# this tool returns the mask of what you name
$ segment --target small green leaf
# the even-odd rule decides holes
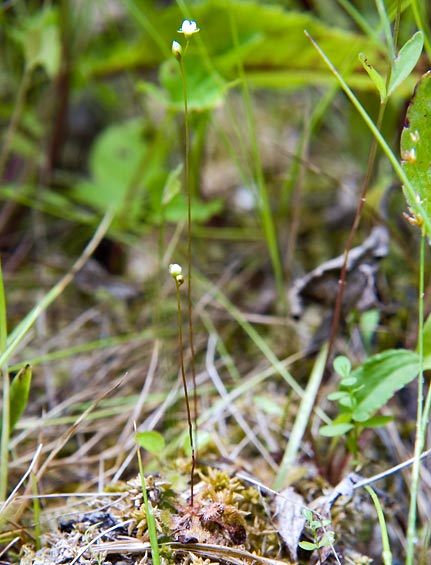
[[[345,387],[351,387],[358,383],[356,378],[352,376],[348,376],[348,377],[342,379],[341,383],[340,381],[340,386]]]
[[[345,408],[349,409],[347,410],[352,410],[354,405],[354,398],[353,398],[349,395],[339,400],[339,404]]]
[[[369,419],[362,422],[361,423],[362,426],[368,428],[376,428],[384,426],[388,423],[392,421],[393,421],[393,417],[389,416],[384,416],[379,415],[369,418]]]
[[[354,425],[350,423],[341,423],[337,424],[332,424],[326,425],[321,427],[319,431],[322,436],[329,437],[335,437],[344,435],[354,428]]]
[[[391,76],[388,89],[388,96],[408,77],[416,65],[422,52],[424,41],[422,32],[418,31],[407,41],[401,49],[393,64]]]
[[[314,543],[306,541],[300,541],[298,544],[301,548],[307,551],[314,551],[318,546]]]
[[[351,363],[350,361],[347,357],[343,356],[339,356],[334,359],[333,367],[337,374],[343,378],[345,378],[349,376],[351,369]]]
[[[319,548],[326,547],[327,547],[333,544],[335,540],[335,533],[331,530],[325,532],[320,540],[319,539],[318,546]]]
[[[349,393],[345,391],[336,391],[328,395],[327,399],[331,401],[338,401],[344,398],[349,397]]]
[[[387,98],[386,87],[385,82],[383,78],[369,62],[365,55],[361,52],[358,57],[362,65],[368,74],[375,85],[380,95],[380,100],[382,104]]]
[[[27,404],[29,395],[32,376],[32,370],[29,364],[21,369],[11,382],[10,393],[10,434],[23,414],[23,413]]]
[[[357,405],[352,415],[353,419],[358,422],[365,422],[393,396],[395,392],[410,382],[419,374],[419,359],[416,353],[408,350],[400,349],[398,350],[389,350],[371,357],[361,366],[352,373],[357,378],[360,388],[355,393]]]
[[[152,430],[149,431],[139,432],[136,434],[136,438],[140,446],[146,450],[154,455],[159,455],[165,446],[165,441],[163,436],[159,432]]]
[[[306,508],[303,508],[302,510],[302,514],[305,520],[310,524],[313,519],[313,513],[310,509]]]

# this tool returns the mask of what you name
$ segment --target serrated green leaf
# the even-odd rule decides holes
[[[420,221],[420,216],[417,212],[417,204],[420,200],[427,217],[427,223],[431,222],[431,200],[430,196],[431,176],[431,71],[424,75],[417,85],[406,115],[405,126],[402,132],[400,147],[401,151],[402,167],[415,192],[414,196],[405,193],[406,200],[416,218]],[[431,238],[431,233],[427,233],[428,237]]]
[[[343,378],[348,377],[350,373],[351,369],[351,363],[349,359],[347,357],[343,356],[339,356],[334,359],[333,366],[337,374]]]
[[[341,423],[337,424],[333,423],[334,424],[329,424],[321,427],[319,432],[322,436],[329,437],[335,437],[344,435],[354,428],[354,425],[351,423]]]
[[[10,433],[12,432],[22,415],[27,404],[30,390],[32,375],[32,370],[30,365],[25,365],[12,380],[10,390]]]
[[[136,434],[136,438],[140,446],[146,450],[154,455],[159,455],[165,446],[165,441],[163,436],[158,432],[154,430],[148,430],[150,431],[139,432]]]
[[[366,71],[370,77],[377,89],[380,95],[380,100],[382,104],[385,101],[387,96],[386,89],[385,81],[375,68],[370,64],[366,56],[361,52],[358,57],[363,67]]]
[[[391,75],[388,88],[388,96],[390,96],[397,87],[410,75],[417,63],[422,52],[424,41],[422,32],[418,31],[407,41],[401,49],[393,64]]]
[[[353,419],[358,422],[365,422],[379,409],[386,404],[391,397],[400,389],[411,381],[418,375],[419,367],[419,358],[417,353],[408,350],[400,349],[398,350],[389,350],[371,357],[361,366],[351,373],[356,377],[361,388],[355,394],[357,405],[352,414]]]

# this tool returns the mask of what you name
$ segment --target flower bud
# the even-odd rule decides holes
[[[174,40],[172,43],[172,54],[173,54],[175,58],[180,59],[182,55],[182,47],[180,43]]]

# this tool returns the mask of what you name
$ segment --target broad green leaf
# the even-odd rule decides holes
[[[110,126],[98,137],[90,154],[90,164],[91,180],[78,183],[75,187],[74,194],[79,200],[103,212],[112,204],[117,210],[121,208],[129,188],[135,183],[138,191],[142,190],[143,180],[146,176],[147,171],[143,169],[141,177],[137,176],[138,167],[145,157],[148,149],[143,137],[141,120],[131,120],[127,122]],[[137,215],[138,200],[134,198],[129,207],[129,214]]]
[[[374,413],[388,402],[395,392],[413,380],[418,375],[419,367],[419,359],[417,353],[408,350],[401,349],[397,350],[389,350],[371,357],[358,368],[352,374],[357,377],[358,383],[361,387],[355,394],[357,405],[352,415],[353,419],[358,422],[364,422],[370,418]]]
[[[165,446],[165,441],[163,436],[158,432],[153,430],[136,433],[136,438],[140,446],[146,450],[154,455],[159,455]]]
[[[23,413],[27,404],[29,395],[32,376],[32,370],[29,364],[22,368],[12,380],[10,390],[10,434],[23,414]]]
[[[407,41],[401,49],[393,64],[391,75],[388,88],[388,96],[390,96],[397,87],[410,75],[417,63],[422,52],[424,40],[422,31],[418,31]]]
[[[333,364],[334,368],[334,369],[338,375],[344,378],[348,376],[350,374],[351,368],[351,363],[349,359],[347,357],[343,356],[340,356],[336,357]]]
[[[420,201],[425,212],[427,223],[431,222],[431,195],[430,191],[431,181],[431,72],[427,72],[422,78],[417,85],[412,99],[408,108],[404,128],[402,132],[400,145],[401,151],[402,167],[415,191],[415,197],[411,197],[405,192],[406,201],[419,222],[424,219],[417,212],[416,204]],[[431,238],[431,233],[427,233],[428,237]]]
[[[335,437],[344,435],[354,428],[354,425],[351,423],[341,423],[337,424],[329,424],[321,427],[319,431],[322,436],[329,437]]]
[[[370,64],[366,56],[361,52],[358,57],[362,65],[368,74],[375,85],[380,95],[380,100],[382,104],[385,101],[387,96],[386,92],[386,88],[385,81],[375,68]]]

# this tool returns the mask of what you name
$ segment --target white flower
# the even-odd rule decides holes
[[[181,27],[178,31],[179,33],[183,33],[186,38],[188,38],[195,34],[199,32],[200,30],[197,26],[196,21],[192,20],[185,19],[182,23]]]
[[[184,277],[182,273],[182,267],[178,264],[170,264],[169,267],[169,272],[172,277],[175,281],[178,287],[182,285],[184,281]]]
[[[172,43],[172,53],[178,60],[182,55],[182,47],[180,43],[174,40]]]
[[[182,267],[178,264],[170,264],[169,267],[169,272],[172,277],[175,278],[180,275],[182,275]]]

